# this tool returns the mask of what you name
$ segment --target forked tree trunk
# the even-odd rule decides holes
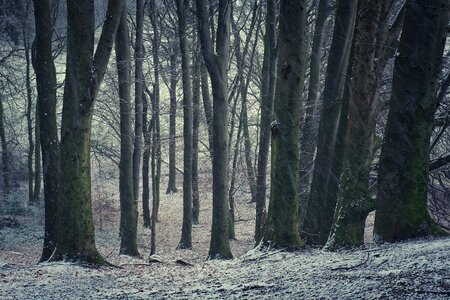
[[[298,195],[297,191],[298,161],[298,140],[300,112],[306,67],[306,21],[307,1],[301,0],[282,0],[280,10],[280,28],[278,40],[278,54],[277,79],[274,106],[274,122],[272,126],[272,155],[271,190],[268,217],[267,230],[264,235],[264,241],[280,248],[295,249],[301,246],[298,228]]]
[[[65,159],[61,159],[61,176],[60,176],[62,240],[58,250],[61,255],[59,259],[92,263],[104,263],[103,259],[96,249],[92,211],[91,190],[90,155],[90,143],[93,107],[95,98],[105,73],[114,41],[123,6],[123,0],[109,0],[107,14],[95,55],[93,54],[94,48],[95,23],[94,18],[94,2],[87,0],[67,1],[68,18],[67,50],[66,76],[63,103],[61,130],[61,142],[60,155]]]
[[[131,68],[130,44],[127,20],[126,17],[126,6],[124,5],[122,16],[117,32],[115,40],[116,61],[119,86],[120,116],[120,140],[121,140],[119,169],[120,169],[119,181],[120,189],[120,205],[121,211],[120,218],[120,229],[121,239],[120,254],[132,256],[139,256],[137,245],[137,222],[138,218],[137,205],[137,201],[134,197],[133,191],[135,187],[134,184],[134,165],[131,116],[132,110],[130,90]]]
[[[210,248],[209,253],[209,258],[213,259],[218,258],[226,259],[232,257],[229,241],[228,229],[229,215],[229,209],[227,200],[228,184],[228,147],[227,143],[228,105],[227,97],[228,95],[228,77],[227,70],[229,62],[230,34],[230,23],[231,1],[227,0],[219,0],[218,13],[218,24],[217,29],[216,50],[214,51],[211,35],[210,35],[206,1],[204,0],[196,0],[197,13],[199,26],[199,37],[206,66],[210,75],[213,93],[213,115],[212,130],[213,134],[212,138],[213,142],[213,211]]]
[[[442,61],[442,56],[448,27],[450,3],[446,0],[434,0],[427,3],[408,1],[405,16],[404,24],[397,56],[395,62],[393,84],[384,142],[381,152],[376,205],[375,232],[378,237],[385,241],[390,242],[424,236],[435,233],[440,231],[430,217],[427,210],[427,186],[429,170],[429,150],[436,106],[438,85]]]

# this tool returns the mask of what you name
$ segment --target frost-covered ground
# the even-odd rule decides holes
[[[37,264],[42,246],[42,212],[33,209],[23,216],[15,216],[21,226],[14,228],[0,228],[0,299],[254,299],[258,298],[271,299],[450,299],[450,238],[411,241],[406,243],[374,245],[355,251],[332,253],[314,249],[307,249],[292,254],[274,250],[253,249],[253,219],[254,205],[243,199],[237,199],[236,232],[237,240],[230,243],[236,259],[225,261],[205,261],[209,244],[210,216],[210,199],[202,198],[201,224],[193,228],[194,250],[176,250],[181,228],[181,194],[163,195],[161,202],[161,214],[158,224],[157,247],[158,263],[148,263],[149,230],[139,227],[139,248],[143,258],[137,259],[118,255],[118,214],[113,210],[95,208],[97,245],[102,255],[120,268],[107,267],[97,268],[83,267],[67,263],[49,263]],[[193,265],[179,264],[178,258]]]

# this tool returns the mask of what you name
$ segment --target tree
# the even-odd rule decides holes
[[[374,207],[369,190],[369,178],[374,149],[375,127],[380,105],[380,97],[379,93],[383,72],[389,57],[394,53],[395,45],[402,23],[402,13],[400,13],[389,31],[389,18],[393,1],[380,2],[360,2],[361,12],[357,21],[351,85],[352,87],[350,100],[348,106],[348,116],[345,139],[345,148],[343,156],[342,174],[339,190],[334,223],[327,246],[328,249],[357,246],[363,243],[365,222],[367,215]]]
[[[178,23],[178,31],[182,64],[183,99],[183,108],[184,124],[183,128],[184,142],[184,153],[183,164],[184,168],[183,173],[183,222],[181,239],[178,248],[181,249],[188,249],[192,248],[192,160],[193,156],[192,149],[193,145],[192,134],[193,126],[191,73],[190,60],[187,37],[187,19],[189,15],[190,5],[190,0],[176,0]]]
[[[227,71],[229,60],[230,36],[230,23],[231,1],[227,0],[219,0],[216,45],[216,51],[214,52],[207,12],[206,0],[196,0],[200,42],[205,63],[210,76],[213,93],[213,116],[212,120],[213,134],[212,138],[213,142],[213,211],[210,248],[209,253],[209,258],[213,259],[218,258],[233,258],[229,244],[228,227],[228,204],[227,200],[228,182],[228,154],[227,135],[228,113],[228,76]]]
[[[170,116],[169,125],[169,175],[168,186],[166,192],[168,194],[177,192],[176,183],[176,123],[177,101],[177,94],[176,96],[178,79],[177,66],[178,48],[174,44],[171,48],[170,61],[170,86],[169,90],[170,100],[170,107],[169,111]]]
[[[4,119],[3,98],[1,94],[0,97],[0,135],[2,154],[2,172],[4,191],[4,196],[8,195],[10,192],[10,174],[8,149],[5,131],[4,123]],[[2,84],[3,86],[3,81]]]
[[[270,137],[270,126],[272,121],[275,84],[276,62],[277,55],[276,44],[276,5],[274,0],[268,0],[267,3],[265,27],[264,46],[262,77],[260,93],[261,97],[260,136],[260,145],[258,155],[258,167],[256,179],[256,211],[255,234],[255,240],[258,244],[263,236],[264,219],[266,202],[266,187],[267,167],[269,155]]]
[[[52,50],[53,19],[51,9],[52,2],[49,0],[33,0],[34,8],[36,33],[33,59],[32,61],[36,76],[37,90],[38,95],[37,100],[38,122],[40,142],[42,153],[42,163],[44,187],[45,219],[44,242],[41,261],[46,261],[50,259],[63,259],[59,252],[57,252],[62,235],[61,228],[61,220],[60,209],[61,205],[59,196],[60,180],[60,171],[58,129],[56,119],[56,72],[53,59]]]
[[[339,121],[341,113],[342,97],[344,89],[346,74],[354,28],[357,6],[357,0],[338,0],[337,5],[334,28],[326,72],[323,95],[323,102],[321,110],[317,141],[317,150],[309,196],[305,205],[305,217],[301,229],[302,237],[307,244],[314,244],[323,245],[326,243],[333,220],[333,216],[336,203],[335,196],[328,194],[328,183],[333,175],[332,170],[332,160],[335,147]]]
[[[408,1],[406,9],[403,30],[395,62],[392,92],[389,108],[389,112],[379,166],[376,206],[375,234],[383,240],[390,242],[423,236],[440,232],[429,216],[427,209],[427,184],[429,169],[429,156],[430,140],[432,131],[437,100],[438,80],[441,69],[442,57],[447,32],[449,17],[449,2],[445,0],[434,0],[427,3]]]
[[[192,218],[192,224],[199,224],[200,205],[199,184],[198,174],[199,148],[199,136],[200,114],[200,105],[201,73],[200,75],[201,67],[201,58],[198,54],[194,56],[193,69],[193,76],[192,80],[193,90],[192,102],[193,106],[193,128],[192,130],[193,134],[192,141],[193,139],[192,152]]]
[[[121,239],[120,254],[132,256],[139,256],[137,245],[137,223],[138,219],[137,204],[134,191],[138,188],[134,185],[135,181],[135,162],[133,152],[131,117],[131,106],[130,83],[131,75],[130,71],[131,67],[130,56],[130,44],[127,20],[126,15],[126,5],[124,4],[122,15],[116,35],[115,40],[116,61],[119,86],[120,116],[120,138],[121,142],[119,171],[120,199],[121,214],[120,215],[120,231]],[[135,152],[136,150],[136,141],[135,143]],[[140,112],[142,119],[142,113]]]
[[[300,223],[304,220],[305,206],[309,192],[310,184],[312,176],[312,171],[314,164],[314,155],[316,146],[317,130],[317,123],[315,111],[316,111],[320,93],[320,83],[321,71],[322,53],[324,34],[324,30],[325,23],[328,17],[327,11],[330,0],[320,0],[317,9],[315,26],[313,35],[313,39],[309,64],[309,78],[308,95],[304,104],[305,116],[303,126],[301,127],[300,148],[299,171],[299,196],[301,201],[299,206],[300,212]]]
[[[133,162],[133,191],[134,202],[139,202],[140,167],[142,152],[143,122],[143,44],[143,30],[144,8],[144,0],[136,0],[136,34],[134,60],[135,58],[135,116],[134,139]]]
[[[272,125],[272,157],[271,188],[267,230],[264,237],[265,242],[270,242],[277,247],[291,249],[295,249],[301,246],[298,228],[298,195],[297,191],[298,161],[298,140],[300,113],[306,66],[306,1],[290,0],[281,0],[279,25],[277,79],[274,106],[274,121]]]
[[[67,5],[68,26],[67,39],[66,77],[64,91],[61,130],[60,156],[64,158],[61,162],[61,171],[60,182],[62,238],[58,251],[61,255],[57,259],[94,263],[104,263],[103,259],[96,249],[95,243],[91,201],[90,146],[90,139],[92,120],[92,111],[96,95],[105,73],[121,16],[123,5],[123,0],[109,0],[107,14],[95,54],[94,49],[95,24],[94,19],[94,2],[87,0],[78,1],[68,0]]]

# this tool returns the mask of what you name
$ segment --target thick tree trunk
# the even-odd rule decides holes
[[[264,49],[263,64],[261,86],[261,110],[260,131],[258,159],[258,167],[256,181],[256,211],[255,234],[255,240],[258,245],[263,236],[264,219],[266,204],[266,189],[267,167],[269,157],[270,135],[270,125],[272,121],[275,84],[276,62],[277,55],[276,42],[276,5],[274,0],[267,0],[267,12],[265,24]]]
[[[137,205],[137,200],[134,196],[133,192],[134,188],[134,173],[135,169],[133,152],[131,115],[132,110],[130,90],[131,68],[130,44],[125,4],[122,16],[117,32],[115,40],[116,59],[119,87],[120,115],[120,138],[121,142],[120,153],[120,162],[119,166],[120,172],[119,182],[120,188],[120,200],[121,214],[120,229],[121,239],[120,254],[132,256],[139,256],[137,245],[137,222],[138,218]]]
[[[56,72],[53,60],[52,49],[51,45],[53,28],[51,8],[51,1],[48,0],[44,1],[34,0],[35,23],[36,29],[35,47],[32,61],[35,70],[38,96],[37,101],[38,124],[39,130],[40,144],[42,151],[42,158],[44,189],[45,213],[45,220],[44,241],[42,254],[40,260],[45,261],[52,259],[61,259],[59,245],[61,237],[61,223],[59,190],[60,174],[59,149],[56,116]]]
[[[384,142],[381,153],[376,205],[375,234],[383,240],[390,242],[423,236],[439,232],[429,215],[427,209],[427,185],[429,169],[429,149],[436,105],[436,97],[449,16],[449,2],[445,0],[433,0],[426,4],[408,0],[405,15],[405,19],[397,56],[395,62],[393,84]]]
[[[338,0],[335,21],[333,36],[328,61],[323,96],[323,101],[320,118],[317,141],[317,149],[311,186],[309,195],[306,205],[305,217],[300,229],[303,238],[307,244],[325,245],[332,225],[336,201],[328,199],[327,194],[328,184],[331,175],[332,161],[336,143],[336,138],[341,111],[342,99],[344,88],[346,74],[354,28],[357,6],[357,0]]]
[[[123,0],[109,0],[108,5],[107,16],[102,31],[95,55],[93,55],[95,26],[94,17],[94,2],[87,0],[80,1],[68,1],[67,6],[68,16],[67,53],[66,74],[63,104],[61,131],[61,144],[60,155],[64,158],[61,162],[60,190],[61,202],[61,218],[63,233],[59,250],[62,259],[92,263],[101,263],[105,261],[98,252],[95,245],[94,228],[92,213],[90,161],[90,143],[93,105],[100,84],[104,76],[109,59],[123,6]]]
[[[230,34],[230,23],[231,1],[227,0],[219,0],[216,51],[213,50],[213,46],[208,24],[207,11],[205,0],[196,0],[199,26],[199,35],[203,54],[206,66],[210,75],[213,93],[213,148],[213,211],[211,237],[209,256],[210,259],[221,258],[226,259],[232,257],[229,241],[228,229],[229,217],[229,209],[227,200],[228,184],[228,147],[227,143],[228,105],[227,97],[228,95],[228,77],[227,70],[229,62]]]
[[[292,0],[282,0],[280,10],[280,29],[278,41],[278,53],[277,80],[274,107],[274,122],[272,126],[272,156],[271,189],[267,230],[264,236],[265,241],[277,247],[289,249],[295,249],[301,246],[298,228],[298,195],[297,191],[298,161],[298,140],[300,112],[306,65],[306,1]]]
[[[193,155],[192,150],[193,143],[192,138],[193,123],[192,114],[192,95],[190,57],[188,52],[189,50],[187,38],[187,19],[189,15],[190,5],[190,0],[177,0],[178,29],[182,66],[183,100],[183,119],[184,123],[183,127],[184,143],[184,155],[183,159],[184,163],[183,178],[183,220],[181,240],[178,246],[179,249],[192,249],[192,159]]]

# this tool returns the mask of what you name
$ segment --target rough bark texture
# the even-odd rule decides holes
[[[313,40],[310,58],[309,69],[309,80],[308,95],[304,104],[305,112],[305,117],[303,125],[301,129],[300,146],[299,173],[299,204],[300,224],[302,224],[306,210],[307,196],[308,198],[314,162],[314,157],[317,139],[317,128],[318,122],[317,117],[314,113],[318,104],[320,92],[320,82],[322,54],[324,31],[323,29],[328,16],[326,12],[329,4],[329,0],[320,0],[317,10],[315,26],[313,36]]]
[[[197,13],[199,26],[199,34],[200,42],[206,66],[210,75],[213,93],[213,120],[212,124],[213,130],[213,212],[212,222],[211,239],[209,254],[209,259],[220,258],[225,259],[232,258],[228,235],[229,211],[227,199],[228,183],[228,153],[227,148],[228,100],[227,102],[228,90],[228,77],[227,70],[229,62],[230,34],[230,21],[231,1],[227,0],[219,0],[216,48],[214,52],[213,48],[212,39],[210,34],[206,2],[205,0],[196,0]]]
[[[105,262],[95,247],[94,228],[92,213],[90,160],[90,142],[93,106],[98,89],[106,71],[115,36],[120,19],[123,5],[123,0],[109,0],[106,20],[103,26],[97,49],[94,56],[94,35],[95,31],[94,12],[94,2],[87,0],[77,1],[69,0],[67,4],[68,25],[67,40],[67,55],[65,87],[64,92],[61,131],[61,142],[60,155],[65,158],[61,161],[60,191],[61,195],[61,219],[63,232],[60,247],[61,258],[66,260],[93,263],[100,263]]]
[[[375,231],[378,237],[386,241],[394,241],[418,237],[439,232],[428,214],[427,209],[427,184],[429,169],[429,149],[436,105],[436,96],[438,88],[438,80],[441,69],[442,57],[449,17],[449,2],[445,0],[433,0],[426,4],[418,1],[408,1],[406,10],[403,30],[395,63],[392,93],[390,102],[388,119],[380,161],[376,207]]]
[[[192,154],[192,145],[193,147],[192,134],[193,123],[192,116],[192,94],[190,58],[187,39],[187,18],[189,14],[190,4],[190,0],[177,0],[176,2],[178,19],[178,30],[180,47],[182,64],[183,101],[183,119],[184,123],[183,127],[184,143],[184,151],[183,164],[184,168],[183,173],[183,217],[182,234],[178,248],[183,249],[192,249]]]
[[[317,150],[310,192],[306,205],[305,218],[300,230],[303,238],[307,244],[313,244],[324,245],[327,241],[329,232],[332,224],[336,201],[329,200],[327,190],[332,164],[332,159],[335,147],[338,127],[341,111],[341,101],[344,89],[345,79],[354,28],[357,4],[357,0],[339,0],[337,6],[333,36],[327,65],[326,76],[323,94],[323,101],[320,118],[317,141]]]
[[[119,175],[121,219],[120,224],[121,243],[120,250],[120,254],[132,256],[139,256],[137,245],[137,220],[138,215],[137,208],[137,199],[134,198],[134,165],[131,116],[132,110],[130,90],[131,82],[130,42],[126,14],[126,8],[124,4],[124,9],[120,23],[117,32],[115,42],[116,61],[119,85],[120,117],[120,137],[121,143],[120,152]]]
[[[255,235],[255,240],[258,245],[263,235],[264,218],[266,203],[266,189],[267,167],[269,157],[270,135],[270,126],[273,114],[273,107],[275,84],[276,60],[277,56],[276,43],[276,5],[274,0],[267,0],[267,12],[265,24],[264,49],[263,64],[261,86],[261,98],[260,143],[258,157],[258,167],[256,181],[256,212]]]
[[[34,0],[34,7],[36,32],[35,45],[35,49],[32,61],[35,70],[38,96],[37,103],[40,142],[42,153],[42,160],[44,188],[45,223],[43,251],[40,261],[46,261],[51,258],[60,259],[56,250],[61,236],[59,188],[60,173],[59,168],[59,147],[56,117],[56,72],[53,60],[51,40],[53,28],[51,9],[51,1]]]
[[[298,195],[297,191],[298,165],[298,140],[300,112],[306,65],[306,16],[307,6],[306,1],[290,0],[282,0],[280,10],[280,29],[278,41],[278,54],[277,79],[274,106],[274,121],[272,125],[272,155],[271,190],[268,217],[267,231],[264,236],[265,241],[281,248],[295,249],[301,246],[298,228]]]

